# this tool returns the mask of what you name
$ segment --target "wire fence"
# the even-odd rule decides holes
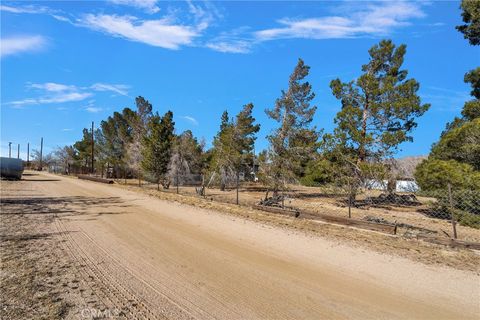
[[[272,192],[260,183],[251,181],[238,181],[238,187],[236,181],[228,181],[222,191],[218,183],[211,183],[201,175],[183,175],[172,178],[168,189],[160,188],[160,192],[175,193],[202,198],[223,203],[236,204],[251,207],[264,203],[280,208],[293,209],[308,213],[311,218],[317,215],[327,215],[377,223],[396,225],[399,234],[406,237],[431,236],[447,237],[476,242],[480,242],[480,191],[456,188],[451,186],[427,192],[419,190],[413,182],[397,184],[396,190],[388,192],[381,183],[377,185],[368,182],[352,196],[348,189],[332,186],[308,187],[297,185],[290,185],[287,189],[272,198]],[[133,179],[119,179],[117,183],[125,183],[153,189],[157,189],[157,184],[146,181]]]
[[[150,181],[136,178],[119,178],[114,180],[118,183],[150,189],[160,188],[160,192],[173,193],[206,199],[213,201],[251,207],[262,205],[301,212],[300,216],[312,218],[329,216],[394,226],[397,234],[412,238],[422,236],[444,237],[480,243],[480,190],[460,188],[450,185],[434,190],[426,191],[420,190],[414,181],[398,181],[393,189],[388,181],[367,180],[355,192],[343,186],[329,186],[308,187],[295,184],[290,185],[284,190],[275,195],[264,185],[251,179],[247,181],[244,176],[223,181],[199,174],[178,174],[170,177],[166,188]]]

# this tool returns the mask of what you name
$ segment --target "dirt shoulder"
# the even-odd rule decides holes
[[[407,258],[428,265],[435,265],[451,267],[457,269],[480,273],[480,252],[464,249],[452,248],[441,245],[437,245],[414,239],[410,239],[399,236],[392,236],[384,234],[331,224],[322,223],[304,219],[293,218],[257,210],[249,206],[238,206],[233,204],[214,201],[196,196],[177,194],[170,192],[158,191],[151,188],[143,188],[130,184],[115,183],[112,187],[119,188],[141,193],[164,200],[210,210],[214,210],[224,214],[232,215],[258,222],[321,237],[339,243],[372,250],[379,253]]]

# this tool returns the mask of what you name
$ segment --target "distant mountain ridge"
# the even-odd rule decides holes
[[[413,179],[414,177],[414,173],[416,168],[422,161],[428,157],[427,155],[422,155],[420,156],[409,156],[401,158],[395,159],[394,158],[395,164],[395,170],[397,173],[398,178],[403,179],[403,178],[408,179]]]

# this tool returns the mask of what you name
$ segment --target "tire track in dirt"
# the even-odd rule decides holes
[[[68,217],[57,217],[59,228],[69,234],[68,241],[71,244],[69,250],[73,253],[78,252],[84,259],[83,266],[95,265],[101,262],[102,268],[96,268],[97,272],[100,272],[99,279],[108,279],[101,282],[105,284],[108,281],[114,283],[130,296],[143,296],[149,297],[149,301],[145,300],[135,302],[135,305],[148,306],[147,312],[152,318],[154,313],[151,309],[155,311],[155,314],[163,315],[169,318],[182,319],[191,319],[195,317],[190,312],[194,310],[196,317],[207,318],[216,318],[213,314],[209,313],[203,306],[197,303],[190,296],[198,296],[197,292],[189,290],[184,284],[189,280],[182,277],[180,272],[173,274],[164,274],[160,279],[170,278],[179,279],[172,284],[178,289],[183,286],[188,293],[185,297],[177,297],[174,292],[160,280],[153,277],[145,277],[145,273],[138,273],[134,274],[123,262],[118,259],[113,257],[108,251],[92,239],[87,232],[83,230],[81,226],[77,224],[75,220]],[[66,193],[92,197],[93,193],[85,190],[74,190],[77,188],[71,188]],[[223,304],[223,302],[212,296],[211,297],[217,304]],[[65,223],[66,221],[73,231],[69,232]],[[121,284],[117,279],[122,279],[126,284]],[[147,266],[153,270],[157,267],[152,265]],[[175,297],[181,301],[174,302]],[[237,317],[241,317],[241,313],[237,313]],[[130,277],[125,277],[126,273]],[[132,299],[127,297],[127,301]],[[171,258],[169,261],[174,262]],[[184,305],[180,304],[182,301]]]
[[[83,236],[86,241],[81,244],[91,243],[84,248],[91,248],[88,253],[77,242],[64,225],[60,219],[56,219],[58,230],[65,235],[68,250],[81,266],[76,269],[84,274],[83,280],[88,282],[90,287],[96,294],[100,298],[103,305],[100,310],[107,308],[113,309],[118,308],[122,311],[118,316],[124,316],[128,319],[166,319],[160,314],[154,314],[151,309],[144,300],[139,298],[136,294],[132,292],[115,277],[112,275],[107,256],[103,250],[102,254],[98,253],[99,247],[88,238],[83,231],[77,231],[76,235]]]

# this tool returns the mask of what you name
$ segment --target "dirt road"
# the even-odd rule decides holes
[[[477,319],[480,312],[480,278],[478,273],[422,265],[408,260],[341,245],[319,238],[265,225],[218,213],[160,200],[145,195],[98,183],[35,173],[24,177],[24,182],[2,182],[2,236],[9,238],[18,231],[6,229],[6,217],[18,214],[23,219],[50,219],[49,236],[58,239],[59,253],[52,267],[64,266],[61,278],[51,284],[52,288],[59,287],[63,298],[69,303],[63,314],[70,318],[93,317],[99,309],[102,316],[147,319],[163,318],[178,319],[196,318],[203,319],[328,319],[349,318],[364,319],[373,318],[404,319]],[[8,306],[8,299],[2,303]]]

